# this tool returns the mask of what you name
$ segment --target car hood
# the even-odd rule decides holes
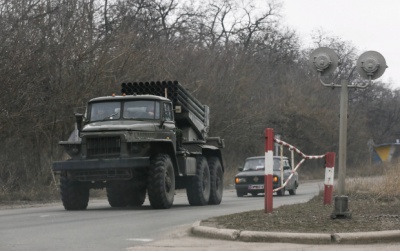
[[[125,130],[140,131],[154,131],[158,125],[159,124],[153,121],[129,121],[113,120],[109,120],[107,121],[103,121],[95,122],[85,125],[83,129],[81,130],[84,132],[105,131],[121,131]]]
[[[265,175],[265,170],[257,170],[255,171],[243,171],[238,173],[235,177],[241,176],[239,177],[254,176],[260,176]],[[273,175],[281,176],[280,175],[280,171],[273,171]]]

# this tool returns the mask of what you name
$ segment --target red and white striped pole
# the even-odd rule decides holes
[[[334,175],[335,157],[335,153],[333,152],[327,152],[325,156],[325,173],[324,192],[324,205],[331,204],[332,202],[333,191],[334,181]]]
[[[266,128],[265,131],[265,166],[264,187],[264,191],[265,213],[271,213],[273,210],[273,151],[274,133],[272,128]]]

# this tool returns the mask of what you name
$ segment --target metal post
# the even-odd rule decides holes
[[[264,186],[264,194],[265,213],[271,213],[273,210],[273,149],[274,135],[273,130],[272,128],[269,128],[265,129],[265,165]]]
[[[345,195],[345,182],[346,170],[347,136],[347,121],[348,113],[347,115],[348,109],[348,81],[344,80],[341,83],[341,89],[340,112],[340,121],[339,144],[339,157],[338,192],[339,195]]]
[[[327,152],[325,156],[325,173],[324,192],[324,205],[329,205],[332,203],[332,199],[334,182],[334,175],[335,157],[335,153],[333,152]]]
[[[348,209],[348,198],[345,194],[345,188],[346,166],[347,155],[346,157],[347,150],[347,129],[348,107],[348,80],[341,80],[341,89],[340,112],[340,121],[339,144],[339,159],[338,190],[337,188],[338,194],[335,198],[335,208],[331,216],[332,218],[336,218],[339,216],[350,217],[351,215]]]

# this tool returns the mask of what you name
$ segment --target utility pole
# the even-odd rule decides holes
[[[337,195],[335,198],[335,208],[330,217],[334,219],[339,217],[344,218],[348,218],[352,216],[348,208],[348,198],[345,194],[345,187],[347,152],[347,130],[348,108],[348,88],[365,88],[372,84],[372,80],[373,80],[382,76],[387,67],[384,57],[379,53],[375,51],[367,51],[360,56],[348,79],[342,80],[340,84],[330,83],[326,83],[322,80],[322,76],[332,74],[339,65],[339,60],[337,54],[332,49],[325,47],[320,47],[313,51],[311,54],[309,63],[312,68],[318,72],[319,80],[323,86],[334,88],[337,87],[341,88],[340,103],[339,144],[339,171]],[[368,83],[349,83],[349,80],[355,68],[362,78],[367,79]]]

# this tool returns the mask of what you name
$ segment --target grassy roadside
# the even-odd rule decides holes
[[[272,213],[267,214],[262,210],[258,210],[211,218],[204,221],[202,221],[202,225],[221,228],[234,229],[257,231],[270,231],[314,233],[360,232],[367,231],[400,230],[400,163],[395,163],[380,166],[362,167],[356,171],[352,170],[346,180],[346,195],[348,195],[349,210],[352,214],[352,218],[331,219],[331,214],[334,210],[334,202],[330,205],[323,205],[323,192],[306,203],[290,205],[285,205],[278,208],[274,209]]]

